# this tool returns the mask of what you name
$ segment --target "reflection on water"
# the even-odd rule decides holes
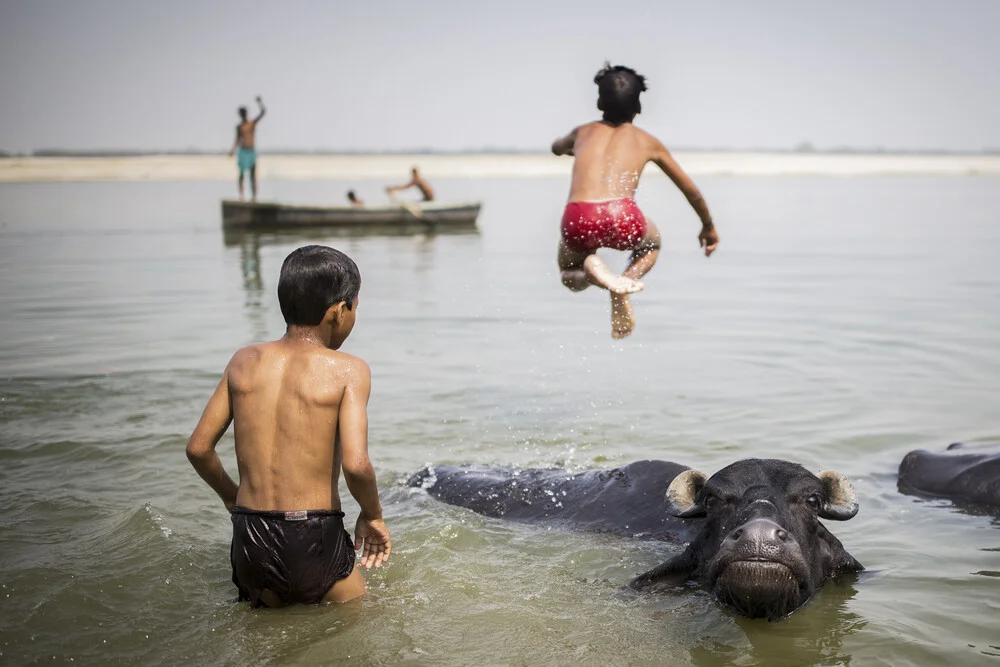
[[[258,244],[283,245],[314,243],[318,238],[335,239],[358,239],[362,238],[411,236],[426,239],[432,239],[438,236],[456,236],[478,235],[480,230],[474,225],[455,225],[429,228],[425,225],[377,225],[375,226],[319,226],[278,229],[257,229],[253,230],[223,229],[223,241],[226,246],[242,245],[247,238],[254,238]]]

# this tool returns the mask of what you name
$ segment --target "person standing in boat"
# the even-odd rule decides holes
[[[420,174],[417,167],[413,167],[411,171],[411,180],[406,184],[395,186],[390,186],[385,189],[390,198],[397,191],[404,190],[413,187],[418,188],[422,194],[423,201],[429,202],[434,200],[434,192],[430,185]]]
[[[618,339],[630,335],[636,325],[629,294],[645,288],[639,279],[653,267],[660,252],[661,236],[656,226],[645,218],[633,198],[645,163],[652,162],[664,172],[686,197],[703,224],[698,239],[707,257],[717,248],[719,239],[706,203],[699,190],[657,138],[634,126],[632,122],[640,110],[640,93],[646,90],[645,79],[631,68],[607,64],[593,79],[599,89],[597,107],[603,114],[603,119],[579,126],[552,144],[553,154],[574,156],[570,192],[561,223],[561,239],[558,249],[558,264],[563,285],[573,291],[581,291],[592,285],[609,290],[611,303],[612,337]],[[595,254],[599,247],[631,252],[626,270],[619,276]]]
[[[257,155],[255,147],[255,130],[258,123],[267,112],[259,95],[255,98],[259,108],[259,114],[252,120],[248,120],[248,112],[246,106],[239,106],[238,111],[241,121],[236,127],[236,136],[232,147],[229,153],[230,158],[237,152],[237,162],[239,171],[238,184],[240,200],[244,199],[244,173],[249,171],[252,197],[253,202],[257,200],[257,190],[256,167]]]

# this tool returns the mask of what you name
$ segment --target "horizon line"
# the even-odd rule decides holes
[[[803,144],[792,148],[674,147],[674,152],[707,153],[743,153],[810,154],[831,155],[844,154],[867,155],[1000,155],[1000,146],[977,149],[915,148],[910,149],[848,146],[827,148],[816,148],[809,144]],[[326,149],[276,148],[257,151],[261,155],[344,156],[408,155],[549,155],[549,150],[511,147],[487,147],[452,149],[437,149],[422,147],[383,149]],[[164,156],[227,156],[229,151],[190,148],[184,149],[138,149],[116,148],[82,149],[44,148],[25,152],[13,152],[0,149],[0,158],[37,157],[141,157]]]

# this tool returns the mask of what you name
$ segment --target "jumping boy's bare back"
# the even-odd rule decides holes
[[[629,336],[635,325],[629,294],[645,287],[639,280],[656,262],[660,249],[660,234],[655,225],[646,219],[633,200],[644,166],[649,162],[656,164],[684,194],[702,221],[703,227],[698,239],[707,257],[716,249],[718,238],[708,208],[699,190],[657,138],[631,124],[634,116],[640,112],[639,94],[646,89],[644,78],[628,67],[606,65],[594,78],[599,87],[598,108],[605,113],[603,120],[582,125],[552,144],[553,154],[575,156],[570,194],[562,222],[558,260],[563,284],[573,291],[580,291],[593,284],[611,292],[613,338]],[[627,270],[621,275],[614,274],[595,253],[601,247],[632,251]]]
[[[364,548],[361,565],[380,567],[390,554],[391,544],[382,516],[374,472],[367,450],[367,406],[370,390],[370,371],[365,361],[337,350],[354,328],[360,275],[350,258],[329,248],[309,245],[292,253],[284,262],[278,292],[288,331],[281,340],[242,348],[233,356],[188,444],[188,456],[195,468],[233,513],[234,535],[232,554],[234,577],[242,598],[259,605],[276,606],[290,602],[346,601],[365,592],[365,580],[354,563],[349,536],[343,528],[339,483],[341,469],[349,490],[361,507],[352,548]],[[214,448],[231,422],[234,426],[239,486],[226,474]],[[338,272],[350,274],[347,287],[336,285]]]

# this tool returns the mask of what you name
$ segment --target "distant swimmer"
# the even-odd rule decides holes
[[[427,181],[420,175],[417,167],[413,167],[411,171],[411,180],[407,183],[402,185],[386,187],[386,192],[391,196],[394,192],[414,187],[418,188],[422,194],[423,200],[427,202],[434,200],[434,194],[433,190]]]
[[[229,153],[230,158],[238,149],[237,160],[239,171],[238,183],[240,200],[244,198],[244,172],[250,172],[252,198],[255,202],[257,198],[257,189],[256,168],[257,154],[255,148],[255,131],[257,123],[262,119],[266,112],[261,97],[257,95],[256,100],[259,107],[259,114],[252,120],[248,120],[248,112],[245,106],[239,107],[238,111],[241,121],[236,127],[236,136],[232,147]]]
[[[611,300],[612,338],[624,338],[631,334],[636,324],[629,294],[642,290],[645,286],[638,280],[652,268],[660,254],[661,237],[656,225],[646,219],[634,200],[641,173],[647,161],[656,164],[684,194],[702,222],[699,243],[709,257],[716,248],[719,240],[707,206],[699,190],[658,139],[633,125],[632,121],[640,111],[640,93],[646,90],[645,79],[629,67],[606,65],[593,79],[599,89],[597,108],[603,112],[602,120],[582,125],[552,144],[553,154],[575,156],[571,188],[562,219],[558,259],[563,285],[574,291],[581,291],[593,284],[610,291]],[[616,275],[595,253],[601,247],[632,251],[628,265],[623,275]]]
[[[347,198],[351,205],[355,207],[364,207],[364,201],[358,198],[353,190],[349,190],[347,193]]]
[[[199,475],[218,494],[231,514],[233,530],[230,559],[240,600],[271,607],[296,603],[343,602],[363,595],[367,581],[355,564],[355,550],[363,549],[359,561],[365,568],[380,567],[391,555],[390,535],[383,518],[374,469],[368,453],[368,403],[371,385],[371,371],[363,359],[338,351],[355,326],[361,278],[357,265],[346,255],[329,247],[310,245],[295,250],[284,259],[277,287],[279,306],[288,328],[280,340],[247,346],[235,352],[189,440],[185,453]],[[230,479],[215,449],[232,423],[239,484]],[[348,490],[360,507],[353,538],[345,531],[339,486],[341,470]]]

